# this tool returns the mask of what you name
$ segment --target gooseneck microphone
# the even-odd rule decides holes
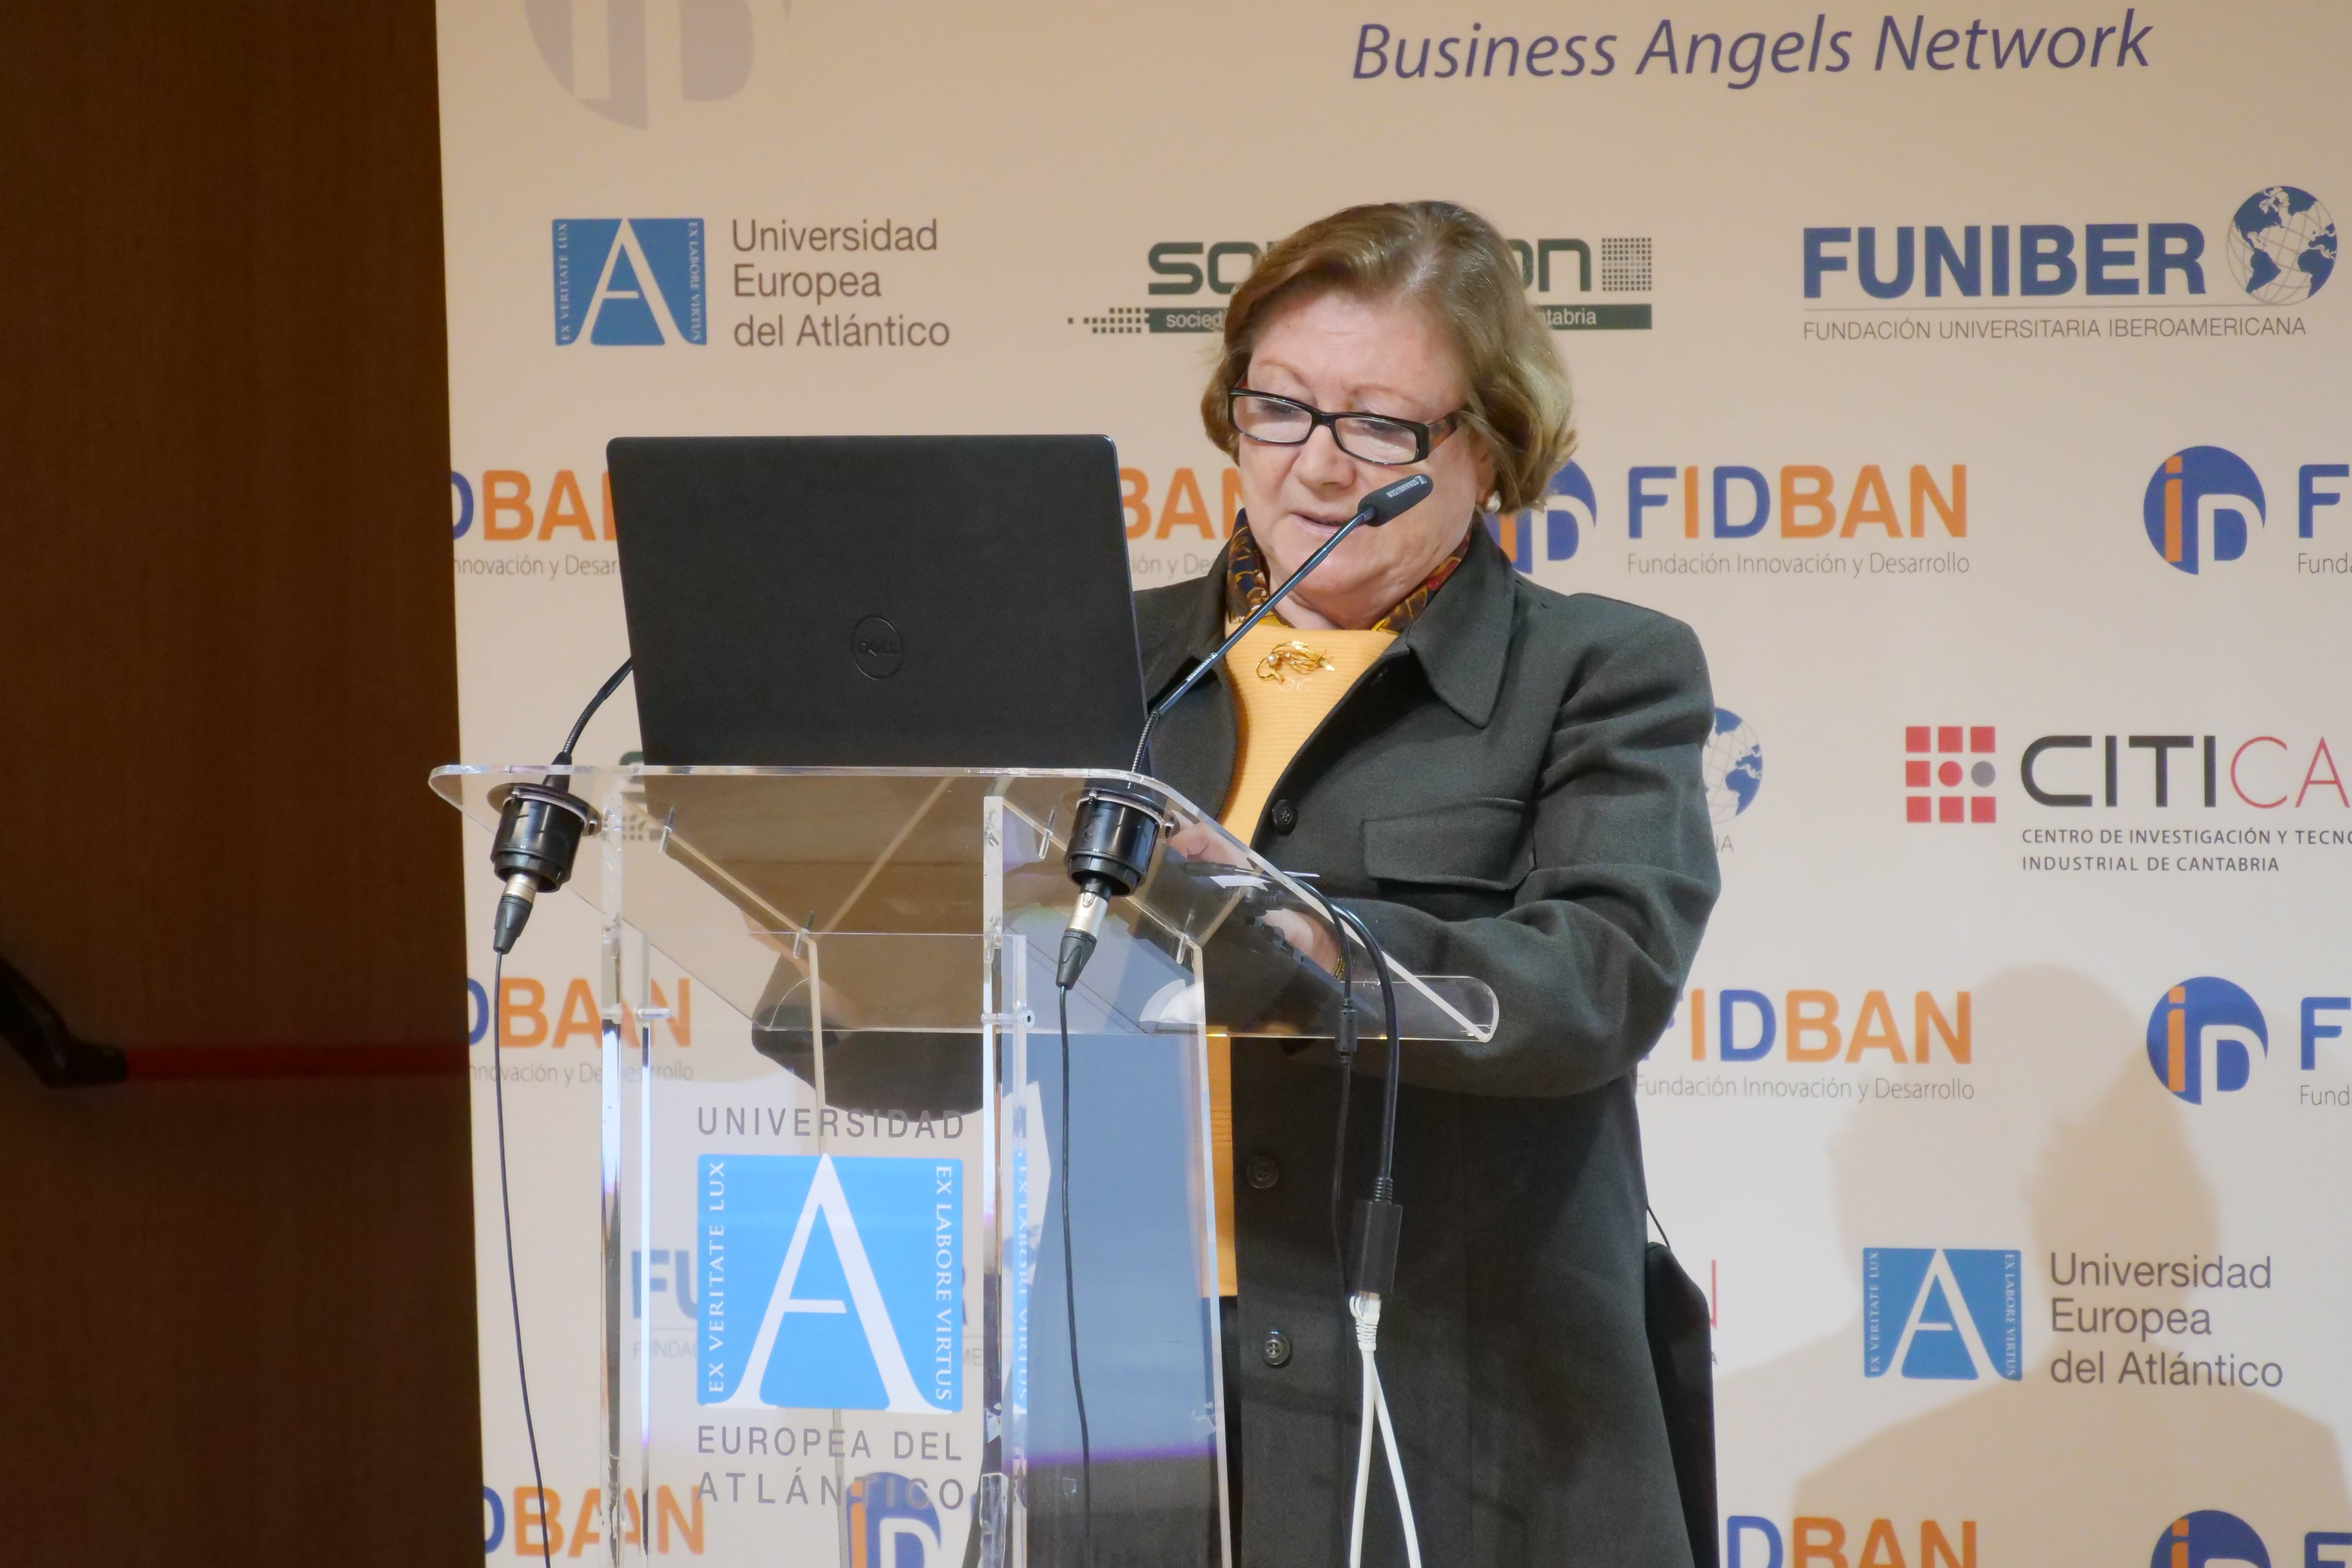
[[[538,895],[561,889],[572,870],[582,836],[593,826],[590,806],[569,790],[560,776],[551,772],[541,784],[515,784],[507,790],[490,858],[503,887],[492,922],[493,951],[501,956],[510,952],[528,921]],[[574,749],[588,721],[632,670],[633,661],[626,658],[583,708],[550,768],[571,766]]]
[[[1081,797],[1072,825],[1065,865],[1080,895],[1061,942],[1056,984],[1065,992],[1075,984],[1091,958],[1110,899],[1132,895],[1149,868],[1161,830],[1163,804],[1149,792],[1134,785],[1108,784],[1089,788]],[[1151,732],[1157,721],[1208,674],[1220,667],[1230,650],[1359,527],[1384,525],[1428,497],[1434,484],[1427,474],[1412,474],[1361,497],[1357,511],[1237,626],[1222,645],[1149,711],[1129,772],[1143,773]]]

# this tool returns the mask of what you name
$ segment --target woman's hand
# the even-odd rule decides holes
[[[1339,948],[1329,922],[1318,913],[1312,915],[1293,910],[1279,910],[1264,914],[1262,921],[1293,948],[1328,973],[1337,973],[1339,963]],[[1168,840],[1167,850],[1192,861],[1244,867],[1250,863],[1240,847],[1205,824],[1194,822],[1179,828]]]

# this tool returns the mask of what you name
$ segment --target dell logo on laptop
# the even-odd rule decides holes
[[[858,622],[852,633],[852,657],[862,673],[875,679],[887,679],[896,674],[903,662],[904,649],[898,630],[891,622],[878,616],[870,616]]]

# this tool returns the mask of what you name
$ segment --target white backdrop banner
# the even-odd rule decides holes
[[[1994,15],[1581,6],[961,6],[901,0],[444,0],[440,27],[457,595],[465,758],[540,760],[625,649],[603,447],[614,435],[1087,431],[1116,439],[1137,584],[1201,574],[1230,529],[1239,487],[1194,413],[1224,300],[1267,241],[1349,202],[1437,195],[1475,205],[1508,235],[1579,383],[1582,447],[1542,510],[1496,521],[1522,570],[1548,586],[1654,605],[1698,628],[1722,706],[1708,760],[1726,891],[1676,1017],[1641,1077],[1653,1198],[1716,1310],[1725,1562],[1747,1568],[2315,1564],[2352,1561],[2344,1438],[2352,1432],[2352,982],[2344,891],[2351,867],[2352,304],[2329,203],[2352,203],[2352,12],[2307,5],[2002,7]],[[551,900],[506,974],[507,1109],[546,1506],[533,1497],[514,1376],[489,1110],[487,841],[468,829],[487,1552],[596,1553],[595,1004],[588,979],[538,959],[593,929],[576,900]],[[647,1510],[654,1556],[703,1552],[718,1515],[791,1486],[790,1461],[720,1458]],[[638,1258],[652,1313],[691,1324],[690,1256]],[[582,760],[614,762],[637,743],[626,701],[591,727]]]

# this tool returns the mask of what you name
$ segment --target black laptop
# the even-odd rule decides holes
[[[1145,716],[1115,451],[1108,437],[1081,436],[616,438],[607,446],[625,612],[645,758],[651,764],[1040,767],[1126,767]]]

